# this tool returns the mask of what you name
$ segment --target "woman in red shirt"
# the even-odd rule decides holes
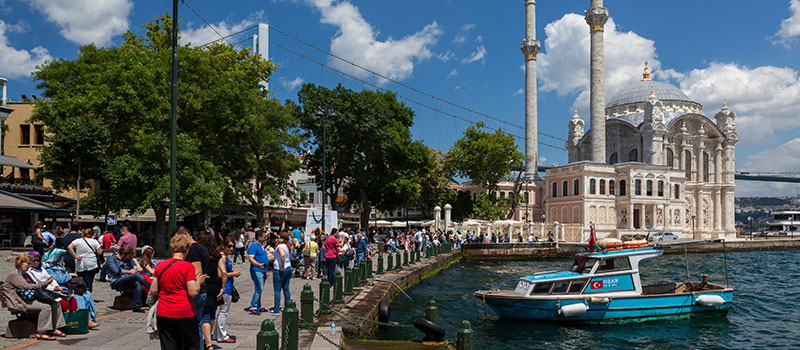
[[[325,256],[324,254],[327,271],[327,275],[331,286],[334,286],[334,282],[335,272],[337,268],[337,263],[339,252],[339,246],[340,244],[336,237],[338,230],[335,228],[333,228],[330,235],[326,239],[324,244]]]
[[[173,257],[156,265],[155,272],[150,291],[150,295],[158,295],[159,300],[157,305],[156,316],[161,349],[198,349],[200,342],[195,307],[193,299],[200,291],[200,286],[205,280],[205,275],[195,276],[195,270],[192,264],[183,260],[185,255],[188,251],[191,241],[184,235],[175,235],[170,241],[169,246]]]

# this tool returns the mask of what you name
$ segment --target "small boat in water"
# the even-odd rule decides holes
[[[621,247],[595,252],[577,254],[570,271],[559,272],[551,271],[538,273],[520,278],[515,290],[481,290],[474,292],[474,296],[483,301],[501,318],[594,323],[635,322],[647,320],[687,318],[699,314],[727,314],[731,306],[733,289],[709,283],[706,274],[701,282],[686,282],[643,286],[640,279],[639,264],[644,259],[662,256],[663,250],[638,246],[627,249]]]

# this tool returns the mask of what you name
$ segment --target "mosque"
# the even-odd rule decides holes
[[[585,130],[585,124],[576,111],[568,123],[568,164],[546,170],[544,181],[544,210],[548,221],[581,225],[584,239],[589,236],[589,227],[593,224],[599,237],[616,237],[668,230],[684,238],[735,238],[734,207],[734,193],[735,145],[738,140],[735,125],[736,114],[728,108],[725,101],[712,120],[703,111],[703,106],[669,83],[654,81],[645,62],[642,79],[617,92],[606,104],[604,88],[603,29],[609,13],[602,0],[591,0],[591,8],[585,12],[591,35],[590,117],[591,129]],[[535,54],[540,46],[529,26],[521,48],[526,58],[526,85],[531,84],[531,74],[533,87],[526,86],[526,125],[536,124],[536,112],[528,109],[536,106]],[[526,137],[527,174],[535,174],[536,146]],[[526,25],[535,25],[535,0],[526,0]],[[536,132],[535,128],[526,128],[526,136]]]

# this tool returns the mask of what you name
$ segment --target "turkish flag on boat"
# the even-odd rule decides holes
[[[590,253],[592,253],[595,251],[595,247],[597,242],[595,236],[594,225],[590,225],[590,236],[588,244],[589,246],[588,248]]]

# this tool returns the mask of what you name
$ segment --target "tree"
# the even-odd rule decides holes
[[[419,179],[427,174],[432,164],[429,150],[420,142],[411,140],[410,127],[413,123],[414,111],[397,100],[395,93],[387,92],[382,93],[366,90],[355,92],[339,85],[332,90],[306,83],[298,94],[300,106],[295,109],[298,118],[309,139],[309,146],[314,147],[314,152],[307,154],[305,161],[310,171],[316,175],[317,183],[321,185],[322,172],[326,172],[326,187],[324,191],[334,204],[340,189],[347,195],[347,204],[359,208],[361,227],[367,227],[372,206],[384,210],[411,205],[417,201],[421,189]],[[333,110],[337,116],[327,121],[326,168],[322,168],[323,151],[322,146],[323,126],[318,113],[325,110]]]
[[[291,110],[274,99],[255,98],[251,101],[253,110],[241,118],[236,135],[227,146],[226,156],[220,160],[225,166],[225,174],[231,187],[238,196],[250,204],[259,224],[264,223],[264,207],[266,197],[277,201],[282,194],[293,193],[294,187],[289,181],[291,173],[300,168],[301,164],[292,151],[297,151],[302,139],[291,131],[296,122]]]
[[[126,209],[138,214],[151,207],[156,213],[156,252],[163,255],[164,224],[168,198],[169,176],[169,125],[170,103],[169,94],[171,28],[172,20],[168,14],[145,24],[146,34],[142,37],[127,31],[121,46],[113,48],[98,48],[92,45],[82,46],[75,60],[58,59],[41,66],[34,74],[38,87],[50,101],[38,100],[32,119],[45,123],[49,129],[41,159],[46,175],[62,188],[71,188],[78,160],[86,177],[99,181],[107,190],[91,194],[86,200],[97,207],[114,211]],[[258,83],[268,80],[275,66],[245,51],[238,51],[227,45],[220,44],[205,48],[179,46],[178,115],[178,206],[185,212],[208,210],[220,206],[231,166],[244,154],[253,126],[271,122],[258,119],[271,117],[270,103],[265,101],[266,92]],[[252,150],[253,158],[269,157],[275,140],[269,140]],[[91,140],[76,143],[81,149],[70,149],[72,140],[60,135],[74,135],[83,133]],[[272,125],[279,130],[287,130],[291,127],[284,116]],[[69,159],[68,152],[85,152],[86,156],[79,159]],[[257,180],[262,182],[286,169],[281,169]],[[286,156],[286,148],[277,153],[283,162]],[[271,168],[255,161],[245,164]],[[219,159],[230,159],[228,164]]]
[[[420,187],[421,185],[420,197],[417,205],[426,217],[432,217],[432,211],[435,206],[444,207],[445,203],[453,206],[458,196],[458,192],[450,186],[455,182],[449,177],[445,167],[446,159],[444,154],[439,150],[429,149],[432,160],[432,166],[428,174],[420,179]],[[472,206],[470,203],[470,211]]]
[[[497,184],[514,170],[520,169],[523,163],[523,156],[514,141],[514,136],[506,133],[499,129],[493,134],[483,130],[484,125],[481,121],[464,131],[464,136],[455,142],[447,154],[447,167],[454,175],[467,177],[475,184],[479,185],[486,192],[497,189]]]
[[[483,192],[475,201],[473,209],[474,214],[486,220],[498,220],[512,214],[518,200],[519,184],[519,177],[515,186],[515,193],[507,198],[497,198],[493,191],[497,190],[497,184],[512,172],[521,168],[523,163],[523,156],[515,143],[514,136],[506,133],[499,129],[494,134],[483,130],[484,124],[480,122],[464,131],[464,136],[454,143],[447,155],[446,169],[454,175],[467,177],[475,184],[482,188]]]

